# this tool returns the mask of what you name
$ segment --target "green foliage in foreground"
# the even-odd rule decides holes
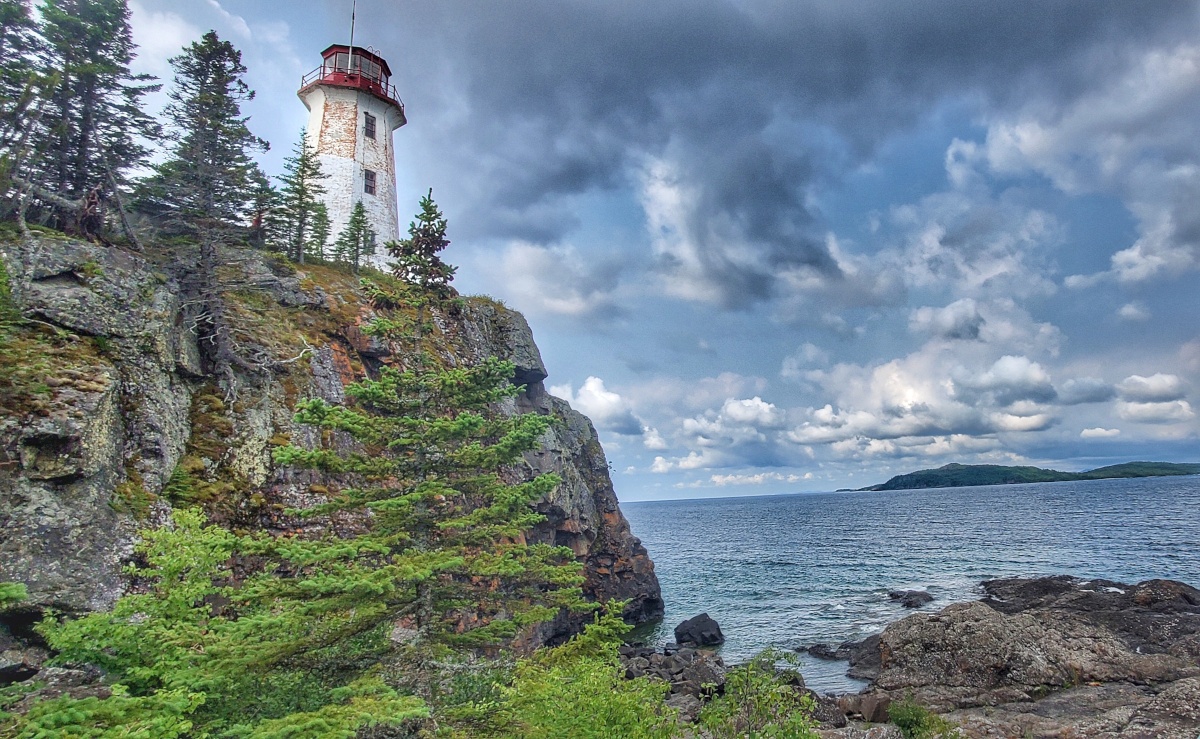
[[[889,705],[889,715],[891,722],[899,728],[905,739],[937,739],[954,736],[955,725],[929,709],[919,704],[910,695]]]
[[[612,737],[631,739],[669,739],[680,735],[676,712],[665,707],[663,700],[670,687],[667,683],[643,678],[625,680],[616,650],[630,627],[613,614],[621,612],[618,605],[599,618],[580,635],[561,647],[542,651],[518,664],[512,684],[502,690],[502,702],[495,707],[492,732],[476,725],[474,732],[459,735],[468,736],[537,739],[608,739]]]
[[[356,729],[377,724],[397,724],[429,713],[418,698],[400,695],[369,672],[348,681],[336,670],[323,673],[312,666],[323,666],[319,651],[305,655],[305,661],[267,661],[262,658],[289,646],[291,634],[277,629],[258,629],[271,604],[244,604],[237,618],[221,613],[211,604],[235,596],[233,588],[215,584],[229,577],[227,563],[240,542],[233,534],[217,526],[207,526],[198,509],[174,511],[174,526],[147,531],[138,549],[146,564],[130,572],[148,584],[148,592],[123,596],[111,611],[60,623],[50,617],[38,627],[63,664],[95,664],[111,676],[113,695],[104,699],[63,697],[37,703],[28,714],[0,727],[18,739],[67,739],[75,737],[245,737],[255,739],[296,736],[353,736]],[[320,733],[297,733],[296,727],[323,727]],[[341,647],[352,655],[353,643]]]
[[[789,682],[787,670],[781,674],[777,667],[780,662],[794,663],[796,656],[769,648],[747,663],[732,669],[727,673],[724,695],[711,701],[700,711],[699,724],[708,730],[712,739],[817,739],[812,717],[813,703],[812,698],[800,692]]]

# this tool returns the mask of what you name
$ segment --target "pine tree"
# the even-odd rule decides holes
[[[161,129],[156,120],[142,110],[141,97],[160,88],[148,75],[132,75],[129,66],[135,54],[129,20],[130,12],[125,0],[43,0],[41,31],[46,47],[44,77],[55,80],[42,110],[30,180],[37,186],[34,190],[65,228],[87,234],[97,233],[105,204],[124,184],[124,172],[144,162],[148,153],[142,141],[159,137]]]
[[[322,261],[327,260],[327,248],[331,230],[331,225],[327,207],[323,202],[319,202],[313,212],[309,236],[305,245],[305,250],[309,257]]]
[[[448,295],[451,291],[449,285],[457,269],[444,262],[438,254],[450,244],[446,236],[447,221],[432,199],[432,189],[419,202],[421,210],[409,227],[409,237],[398,242],[387,243],[388,252],[393,259],[392,271],[400,279],[440,295]]]
[[[0,217],[6,217],[19,207],[11,176],[20,166],[32,121],[32,113],[41,97],[41,88],[45,82],[37,74],[34,61],[40,50],[41,41],[35,32],[36,27],[25,0],[0,0],[0,199]]]
[[[162,218],[172,232],[196,235],[203,233],[224,244],[245,235],[257,186],[262,179],[250,152],[267,150],[267,143],[250,132],[241,113],[241,104],[255,97],[241,76],[246,72],[240,53],[229,42],[220,40],[215,31],[208,31],[199,42],[192,43],[170,61],[176,76],[165,115],[172,123],[168,137],[174,142],[171,155],[140,188],[140,208]]]
[[[241,64],[241,53],[228,42],[220,40],[215,31],[210,31],[170,60],[176,74],[167,113],[173,123],[174,152],[140,188],[140,208],[161,218],[168,231],[191,236],[199,242],[200,257],[193,284],[186,286],[200,305],[197,327],[203,353],[214,373],[224,376],[229,391],[236,385],[235,368],[254,373],[261,369],[241,356],[234,343],[225,315],[225,307],[217,274],[220,247],[246,239],[256,195],[266,179],[251,158],[250,151],[267,149],[266,142],[250,133],[239,106],[255,96],[241,77],[247,69]]]
[[[545,474],[525,483],[505,484],[500,472],[536,446],[551,418],[532,414],[506,417],[494,405],[520,390],[509,384],[513,364],[491,358],[476,366],[444,370],[382,370],[378,379],[367,379],[347,388],[358,406],[332,406],[319,399],[299,403],[296,421],[351,436],[361,447],[352,453],[331,445],[312,450],[289,445],[276,452],[276,461],[328,474],[331,492],[329,501],[300,512],[302,516],[369,515],[370,531],[349,540],[335,538],[288,542],[276,552],[306,572],[306,585],[282,579],[271,583],[271,597],[302,615],[314,634],[354,634],[387,622],[408,629],[413,645],[429,647],[439,644],[494,644],[512,637],[525,626],[554,617],[562,607],[581,606],[579,566],[569,549],[524,542],[524,532],[543,519],[530,505],[552,491],[560,479]]]
[[[41,41],[35,32],[36,25],[31,16],[25,0],[0,0],[0,153],[11,155],[10,149],[16,142],[18,133],[23,129],[24,115],[33,99],[31,87],[37,76],[35,57],[41,50]]]
[[[255,184],[250,207],[250,224],[248,232],[248,243],[255,248],[273,248],[282,242],[286,227],[282,217],[282,195],[264,175],[260,177],[261,171],[257,171],[252,174]]]
[[[303,130],[290,158],[285,159],[285,174],[279,178],[281,183],[281,218],[283,225],[283,251],[293,260],[303,263],[312,239],[313,222],[320,204],[320,196],[326,192],[321,182],[325,178],[314,148],[308,142]],[[328,230],[328,218],[326,214],[326,233]]]
[[[112,610],[60,623],[51,617],[37,627],[62,660],[72,663],[101,667],[113,693],[106,698],[64,696],[37,702],[25,716],[0,715],[0,735],[23,737],[254,737],[258,739],[310,736],[352,737],[367,726],[394,725],[429,714],[419,698],[400,695],[363,669],[324,675],[312,664],[330,656],[312,652],[291,665],[262,657],[286,652],[294,636],[286,631],[257,629],[261,618],[273,624],[273,602],[248,602],[233,585],[228,560],[245,551],[246,540],[216,526],[206,525],[199,509],[180,509],[172,512],[172,525],[142,532],[137,566],[130,568],[143,587],[119,599]],[[0,584],[0,606],[6,594],[5,584]]]
[[[334,249],[334,261],[350,265],[356,274],[361,264],[367,256],[374,255],[376,248],[376,235],[367,222],[365,207],[361,200],[356,202],[346,226],[335,242]]]

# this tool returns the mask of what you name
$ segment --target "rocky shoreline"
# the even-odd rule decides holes
[[[983,599],[953,604],[936,612],[918,612],[891,624],[879,635],[840,645],[815,645],[804,650],[819,658],[849,661],[849,676],[871,681],[859,694],[814,695],[823,739],[899,738],[899,728],[887,724],[891,704],[909,698],[957,725],[953,735],[977,739],[1005,737],[1059,739],[1197,739],[1200,735],[1200,590],[1180,582],[1154,579],[1135,584],[1057,576],[983,581]],[[686,718],[694,716],[707,692],[719,691],[726,667],[717,654],[691,645],[669,645],[664,651],[626,646],[621,655],[629,677],[649,675],[672,682],[669,704],[680,709]],[[892,599],[901,600],[909,593],[895,593]]]

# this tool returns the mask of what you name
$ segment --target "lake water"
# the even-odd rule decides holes
[[[1188,476],[901,491],[816,494],[626,503],[621,507],[655,563],[666,606],[665,619],[654,629],[642,628],[637,635],[656,645],[673,640],[673,626],[703,611],[717,620],[728,640],[720,651],[727,663],[742,661],[768,645],[783,648],[860,639],[911,612],[888,600],[888,590],[927,589],[936,601],[919,610],[937,610],[950,603],[979,597],[978,582],[992,577],[1061,574],[1134,582],[1154,578],[1177,579],[1200,587],[1200,476]],[[825,662],[804,656],[802,670],[810,687],[820,691],[856,691],[863,685],[844,677],[845,663]]]

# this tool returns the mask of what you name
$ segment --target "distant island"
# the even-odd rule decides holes
[[[1161,462],[1129,462],[1076,473],[1025,466],[977,465],[948,464],[940,468],[923,470],[896,476],[883,483],[857,489],[846,489],[838,492],[861,491],[875,491],[1050,482],[1165,476],[1200,474],[1200,464],[1184,464]]]

